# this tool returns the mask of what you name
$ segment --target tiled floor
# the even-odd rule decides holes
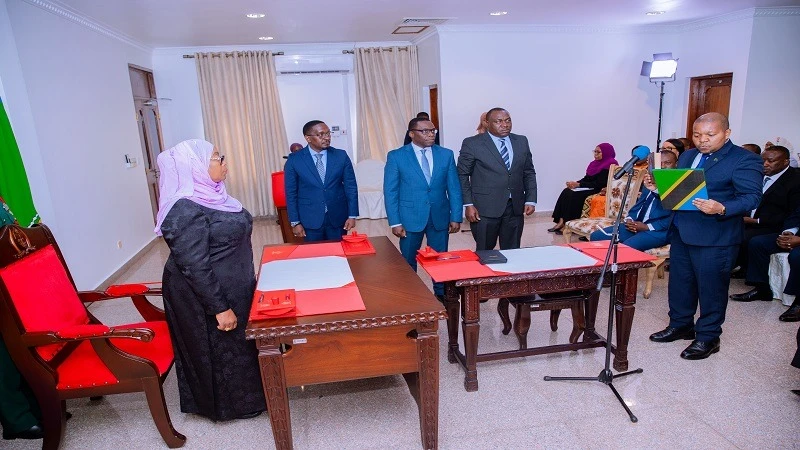
[[[561,448],[615,449],[642,448],[775,449],[800,448],[800,398],[789,391],[800,388],[800,371],[788,365],[795,348],[796,324],[778,322],[777,316],[786,309],[778,302],[729,303],[720,353],[702,361],[684,361],[678,355],[689,341],[661,344],[650,342],[647,337],[667,324],[666,280],[656,280],[650,300],[639,298],[629,347],[631,368],[643,368],[645,373],[616,380],[615,385],[640,420],[633,425],[608,388],[598,382],[544,382],[543,375],[595,376],[605,363],[603,350],[597,349],[478,364],[480,391],[469,393],[463,389],[463,369],[446,361],[446,324],[440,326],[440,391],[439,440],[441,449],[504,449]],[[417,409],[401,376],[290,389],[290,403],[295,449],[421,449]],[[87,400],[68,401],[68,408],[72,413],[62,445],[63,449],[141,449],[166,448],[152,423],[143,394],[110,396],[95,404]],[[214,424],[206,419],[180,413],[174,371],[164,386],[174,426],[188,438],[185,449],[274,448],[268,417]],[[502,335],[494,301],[482,305],[481,351],[515,348],[516,337]],[[120,276],[118,282],[159,279],[168,250],[161,241],[136,266]],[[534,314],[528,342],[532,345],[566,341],[571,327],[569,313],[562,314],[559,332],[549,332],[548,313]],[[563,242],[561,237],[545,232],[551,224],[545,216],[527,219],[522,246],[544,245]],[[273,221],[258,220],[253,235],[257,259],[263,244],[281,242],[280,233]],[[137,320],[131,306],[113,310],[109,305],[95,305],[91,311],[109,323]],[[357,229],[372,236],[390,234],[385,220],[359,220]],[[451,238],[451,249],[473,248],[471,234],[458,233]],[[40,442],[0,441],[0,448],[39,448]],[[602,296],[598,324],[605,323],[608,295]],[[746,289],[741,281],[732,281],[732,293]],[[422,271],[420,275],[430,286],[430,281]]]

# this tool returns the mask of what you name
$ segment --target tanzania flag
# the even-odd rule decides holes
[[[21,226],[29,226],[40,221],[34,206],[29,184],[23,163],[2,99],[0,97],[0,194]]]
[[[695,198],[708,199],[705,177],[703,169],[656,169],[652,171],[663,207],[672,210],[698,210],[692,203]]]

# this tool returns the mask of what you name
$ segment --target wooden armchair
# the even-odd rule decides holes
[[[0,227],[0,330],[13,361],[32,389],[41,407],[44,433],[43,449],[58,449],[64,431],[66,399],[101,396],[120,393],[144,392],[155,424],[163,439],[170,448],[182,447],[186,438],[176,431],[171,424],[162,389],[162,384],[174,361],[170,336],[162,311],[149,303],[145,295],[161,295],[161,290],[142,285],[113,286],[104,292],[78,292],[53,235],[45,225],[24,228],[14,225]],[[102,324],[88,312],[83,302],[103,301],[120,297],[130,297],[147,322],[109,327]]]
[[[604,228],[613,225],[622,202],[623,191],[627,180],[626,176],[618,180],[614,180],[613,175],[619,166],[611,165],[610,167],[607,185],[605,216],[600,218],[590,218],[584,217],[566,222],[563,228],[563,234],[565,242],[569,243],[573,234],[586,237],[588,238],[590,234],[600,228]],[[626,203],[623,208],[623,217],[637,200],[639,191],[646,169],[635,169],[634,176]]]

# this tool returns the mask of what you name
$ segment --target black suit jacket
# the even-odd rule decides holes
[[[763,193],[761,201],[753,218],[759,219],[759,223],[748,227],[763,229],[773,232],[780,232],[783,223],[792,212],[800,206],[800,170],[789,167],[786,172],[771,185],[767,191]]]
[[[513,155],[511,168],[507,169],[494,142],[487,132],[464,139],[458,158],[457,170],[462,191],[463,203],[475,205],[480,215],[496,219],[503,215],[510,194],[515,215],[523,215],[525,202],[536,202],[537,198],[536,176],[531,153],[527,138],[523,135],[509,134]]]

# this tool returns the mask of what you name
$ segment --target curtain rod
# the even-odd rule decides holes
[[[221,53],[211,53],[212,57],[226,56],[227,57],[234,55],[234,54],[238,52],[225,52]],[[188,59],[195,58],[195,54],[185,54],[184,53],[183,58]],[[285,52],[276,52],[271,54],[274,56],[283,56]]]
[[[393,51],[394,47],[381,47],[380,50],[389,51]],[[342,54],[354,54],[354,50],[342,50]],[[398,50],[403,51],[407,51],[409,47],[398,47]],[[363,47],[369,50],[371,50],[371,48],[365,47]]]

